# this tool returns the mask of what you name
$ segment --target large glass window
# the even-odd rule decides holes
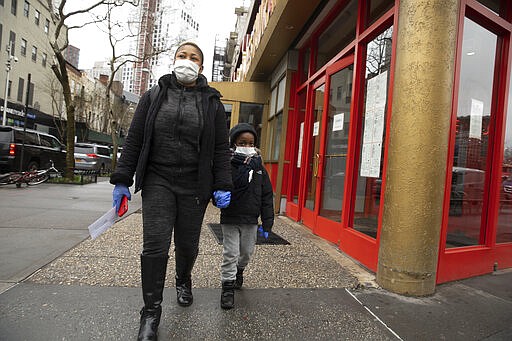
[[[473,245],[486,242],[482,239],[485,235],[482,222],[486,173],[489,167],[487,163],[489,127],[491,119],[491,104],[493,92],[493,80],[495,65],[497,36],[465,17],[464,26],[457,112],[457,122],[453,162],[448,230],[446,247]]]
[[[267,145],[269,153],[267,153],[270,161],[278,161],[281,142],[282,129],[282,125],[284,102],[286,94],[285,88],[286,86],[286,78],[282,78],[276,87],[272,90],[271,94],[269,114],[267,139],[268,143]]]
[[[506,114],[505,128],[504,149],[502,164],[502,180],[500,192],[500,200],[498,218],[498,223],[496,237],[496,242],[499,243],[512,242],[512,78],[511,76],[509,87],[507,116]]]
[[[499,15],[500,11],[500,3],[503,1],[501,0],[476,0],[494,12]]]
[[[328,105],[326,140],[326,147],[324,158],[324,170],[322,180],[322,199],[320,209],[320,215],[324,217],[337,222],[341,222],[341,217],[345,184],[345,175],[348,147],[349,130],[351,118],[350,108],[351,104],[353,65],[351,65],[330,76],[330,93]],[[335,91],[341,93],[340,96],[331,96]]]
[[[355,34],[357,14],[357,0],[352,0],[339,14],[332,22],[329,26],[318,38],[318,50],[316,62],[316,70],[318,70],[339,53],[346,46],[355,39]]]
[[[370,0],[368,16],[367,22],[367,26],[370,26],[372,24],[385,13],[390,9],[392,8],[395,2],[394,0]]]
[[[313,117],[312,128],[309,132],[311,135],[311,151],[308,159],[307,170],[307,182],[306,187],[307,191],[306,194],[305,207],[311,210],[314,210],[316,206],[316,197],[317,179],[319,170],[320,154],[320,129],[322,125],[322,116],[324,105],[325,83],[314,89],[313,95]]]
[[[224,104],[223,103],[226,116],[227,128],[230,129],[231,120],[233,104]],[[46,63],[46,54],[43,54],[44,62],[45,60],[44,64],[47,64]]]
[[[362,117],[359,165],[354,207],[354,215],[353,228],[375,238],[377,233],[379,213],[384,155],[384,144],[386,133],[387,104],[388,100],[388,88],[390,72],[392,39],[393,28],[390,27],[366,45],[366,63],[363,112]]]
[[[248,123],[252,124],[255,128],[257,133],[257,146],[259,147],[261,139],[261,126],[263,111],[263,104],[251,103],[240,103],[239,123]]]

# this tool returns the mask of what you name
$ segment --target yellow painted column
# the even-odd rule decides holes
[[[377,281],[384,289],[404,295],[421,296],[433,294],[435,289],[436,274],[445,182],[447,153],[454,75],[458,17],[460,0],[400,0],[397,33],[396,63],[393,89],[392,108],[384,209],[378,261]]]

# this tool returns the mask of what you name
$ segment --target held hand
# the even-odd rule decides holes
[[[226,191],[218,190],[213,192],[215,206],[222,209],[228,207],[230,203],[231,195],[231,191]]]
[[[269,233],[269,232],[264,231],[262,226],[260,225],[259,224],[258,231],[258,236],[265,238],[263,239],[268,239]]]
[[[113,191],[113,204],[116,208],[116,213],[118,212],[120,207],[123,196],[126,196],[130,201],[131,199],[131,194],[127,186],[126,186],[122,184],[116,184]]]

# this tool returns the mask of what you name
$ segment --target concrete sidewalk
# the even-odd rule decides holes
[[[168,268],[162,320],[159,331],[160,340],[233,340],[237,339],[260,340],[391,340],[395,339],[418,340],[512,340],[512,272],[508,271],[438,286],[436,294],[427,298],[409,298],[392,294],[378,288],[372,274],[337,250],[335,246],[315,236],[306,228],[286,218],[277,217],[274,232],[289,241],[291,245],[258,245],[254,259],[245,272],[244,289],[235,294],[235,310],[223,311],[220,307],[220,267],[223,250],[206,224],[218,222],[218,210],[210,206],[205,217],[199,254],[193,274],[194,304],[185,309],[175,303],[174,276],[174,260],[171,254]],[[142,232],[140,211],[117,223],[97,240],[87,239],[32,275],[25,281],[0,295],[0,340],[135,340],[138,327],[139,312],[142,302],[140,285],[139,258]]]

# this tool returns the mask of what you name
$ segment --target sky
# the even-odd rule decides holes
[[[204,68],[203,73],[210,82],[211,78],[211,70],[214,46],[216,36],[223,39],[229,37],[229,33],[234,30],[236,19],[235,8],[244,4],[244,0],[197,0],[199,19],[198,21],[200,26],[198,44],[201,48],[205,56]],[[106,59],[111,54],[106,34],[102,33],[95,25],[91,25],[81,29],[70,30],[69,34],[70,44],[79,48],[80,52],[79,69],[91,69],[95,61],[101,61]],[[249,1],[245,0],[245,4],[248,5]],[[105,45],[104,49],[98,48]]]

